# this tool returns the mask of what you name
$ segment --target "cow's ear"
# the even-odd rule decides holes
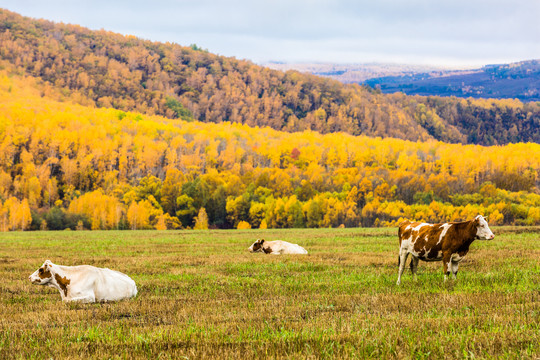
[[[263,244],[265,240],[264,239],[260,239],[260,244]]]

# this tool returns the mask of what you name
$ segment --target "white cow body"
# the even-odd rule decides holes
[[[136,296],[137,292],[137,288],[135,282],[128,276],[120,272],[106,268],[98,268],[90,265],[70,266],[64,266],[53,264],[50,260],[46,260],[44,264],[28,278],[33,284],[50,286],[59,290],[63,301],[66,302],[76,301],[88,303],[94,302],[115,301]]]
[[[251,252],[262,252],[268,254],[272,254],[276,255],[283,254],[307,254],[308,252],[301,246],[284,241],[280,240],[270,241],[266,241],[263,239],[259,239],[247,249]]]

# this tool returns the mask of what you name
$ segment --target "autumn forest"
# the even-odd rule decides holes
[[[511,100],[482,100],[381,94],[375,90],[291,71],[285,73],[264,68],[246,61],[217,56],[198,48],[153,42],[80,27],[26,18],[0,9],[0,231],[18,230],[105,229],[258,228],[394,226],[405,218],[426,221],[459,221],[484,213],[492,224],[540,225],[540,104]]]

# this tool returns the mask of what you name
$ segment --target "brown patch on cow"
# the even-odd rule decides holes
[[[52,275],[50,271],[47,267],[47,265],[46,265],[41,268],[40,268],[38,272],[38,276],[42,279],[44,279],[52,277]]]
[[[456,223],[455,230],[455,235],[452,239],[452,241],[450,244],[450,250],[454,253],[458,253],[461,257],[465,256],[468,252],[471,244],[476,239],[476,235],[477,227],[479,223],[478,219],[474,219],[476,220],[459,223]]]
[[[457,254],[463,259],[464,256],[468,253],[468,249],[466,250],[458,251]]]
[[[400,237],[400,239],[405,238],[409,238],[411,236],[412,230],[410,229],[408,229],[403,232],[403,233]]]
[[[442,246],[442,242],[438,244],[440,235],[443,229],[438,226],[424,226],[419,231],[417,240],[414,245],[414,251],[420,252],[425,249],[427,249],[425,256],[425,258],[430,259],[436,258],[438,253]]]
[[[405,230],[408,226],[412,224],[412,222],[408,221],[403,221],[403,222],[399,224],[398,233],[399,244],[401,247],[402,240],[411,236],[411,232],[412,230],[410,228],[406,230]]]
[[[56,274],[55,273],[55,278],[62,291],[63,291],[65,296],[67,296],[68,288],[69,283],[70,285],[70,280],[65,277],[61,277],[60,275]]]
[[[253,245],[253,252],[257,252],[258,251],[262,248],[263,252],[264,250],[263,244],[265,240],[263,239],[258,239]]]
[[[272,253],[272,250],[270,246],[266,246],[264,245],[265,241],[264,239],[258,239],[253,245],[253,252],[256,252],[261,251],[266,254],[268,254]]]
[[[431,260],[439,258],[439,255],[442,248],[442,244],[437,245],[439,246],[435,246],[429,250],[429,251],[425,256],[426,259]]]

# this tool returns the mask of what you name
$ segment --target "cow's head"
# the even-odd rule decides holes
[[[262,252],[264,251],[263,247],[264,239],[259,239],[249,247],[248,250],[253,253],[254,252]]]
[[[39,285],[45,285],[49,284],[52,280],[54,275],[53,272],[53,268],[54,264],[50,260],[46,260],[42,266],[37,270],[29,276],[29,280],[34,284]]]
[[[476,227],[476,238],[482,240],[490,240],[494,239],[494,235],[492,231],[490,229],[487,222],[487,217],[485,218],[481,215],[479,215],[475,218],[474,223]]]

